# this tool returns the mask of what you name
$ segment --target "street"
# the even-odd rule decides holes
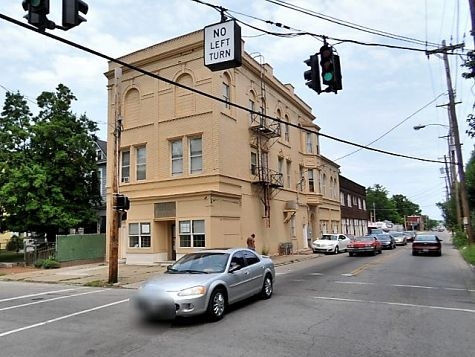
[[[53,284],[36,284],[16,282],[0,282],[0,356],[153,356],[377,356],[473,356],[471,340],[475,329],[475,274],[447,241],[448,236],[444,233],[443,257],[411,256],[411,244],[384,251],[381,255],[350,257],[346,254],[330,255],[278,267],[274,295],[271,299],[265,301],[254,299],[232,308],[222,320],[216,323],[209,323],[200,318],[157,323],[141,322],[130,308],[128,300],[136,290],[130,289],[91,288]]]

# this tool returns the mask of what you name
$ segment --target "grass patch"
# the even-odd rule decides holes
[[[18,253],[14,251],[12,251],[0,250],[0,262],[23,262],[24,260],[24,253]]]
[[[473,265],[475,265],[475,244],[471,244],[473,245],[468,245],[461,248],[460,247],[460,251],[464,259],[469,263]]]
[[[93,280],[95,281],[91,281],[84,284],[84,286],[91,287],[106,287],[111,285],[107,282],[103,280]]]

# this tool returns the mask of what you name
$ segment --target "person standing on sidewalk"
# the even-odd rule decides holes
[[[248,236],[247,243],[247,248],[255,251],[255,235],[253,232],[249,238]]]

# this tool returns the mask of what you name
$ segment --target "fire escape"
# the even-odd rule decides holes
[[[260,54],[260,91],[259,95],[260,109],[260,115],[255,114],[251,114],[251,120],[250,127],[252,143],[257,150],[257,160],[255,170],[253,170],[253,184],[264,207],[264,214],[262,218],[266,221],[266,226],[270,228],[270,201],[277,193],[279,189],[283,187],[283,174],[269,168],[268,154],[270,149],[275,142],[276,138],[280,137],[281,133],[281,127],[280,123],[274,120],[266,118],[266,98],[265,75],[265,66],[263,62],[263,58]]]

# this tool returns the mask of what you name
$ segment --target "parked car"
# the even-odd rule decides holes
[[[418,234],[412,244],[412,255],[425,254],[434,254],[438,256],[442,256],[442,243],[441,245],[442,240],[437,236],[433,234]]]
[[[404,234],[405,232],[407,238],[407,242],[413,242],[415,237],[416,237],[416,231],[404,231]]]
[[[350,238],[345,235],[341,234],[323,234],[321,238],[316,240],[312,244],[312,248],[314,253],[332,253],[337,254],[340,252],[347,252],[347,245],[351,242]]]
[[[352,242],[347,245],[347,250],[350,256],[361,253],[370,253],[374,255],[378,253],[382,253],[382,246],[380,241],[376,237],[372,236],[363,236],[361,237],[356,237]]]
[[[274,265],[271,259],[246,248],[233,248],[229,249],[209,249],[185,255],[172,265],[168,267],[166,272],[145,282],[138,290],[131,302],[145,319],[173,319],[179,316],[185,317],[202,314],[206,314],[210,320],[217,321],[223,317],[228,306],[229,305],[259,294],[263,299],[268,299],[272,296],[275,277]]]
[[[379,235],[374,235],[381,243],[382,249],[391,249],[391,250],[396,248],[396,244],[395,240],[391,234],[377,234]]]
[[[407,245],[407,238],[405,234],[406,233],[394,231],[396,232],[389,232],[393,237],[396,243],[396,245]]]

